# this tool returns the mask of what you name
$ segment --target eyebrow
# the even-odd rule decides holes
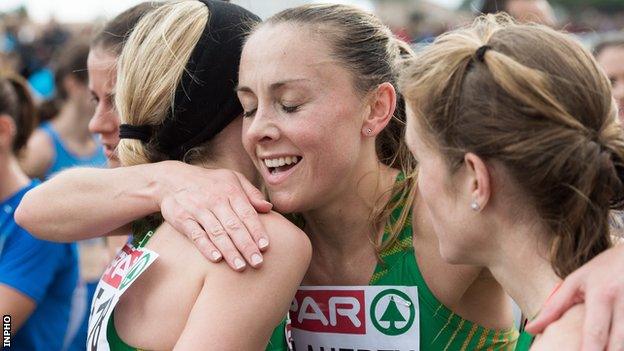
[[[293,79],[281,81],[271,84],[269,88],[270,91],[275,91],[279,89],[288,84],[300,82],[311,81],[308,79],[304,78],[300,78],[298,79]],[[252,89],[246,86],[239,86],[241,85],[237,86],[235,90],[238,92],[244,92],[253,93]]]

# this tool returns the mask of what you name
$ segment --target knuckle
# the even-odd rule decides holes
[[[257,214],[257,212],[251,208],[245,208],[240,211],[240,218],[244,220],[248,220],[254,218]]]
[[[600,292],[600,296],[601,300],[606,301],[613,301],[617,299],[621,294],[621,290],[619,286],[614,284],[610,284],[612,285],[607,286]]]
[[[210,228],[210,233],[213,238],[217,238],[226,235],[226,233],[224,229],[221,225],[215,225]]]
[[[236,219],[230,218],[225,221],[224,224],[227,229],[231,231],[237,231],[241,229],[241,225],[240,224]]]

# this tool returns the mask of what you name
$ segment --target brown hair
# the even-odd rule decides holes
[[[507,4],[510,0],[482,0],[480,6],[478,6],[480,14],[495,14],[499,12],[503,12],[507,11]]]
[[[14,121],[16,125],[16,134],[13,141],[12,150],[17,156],[24,147],[37,123],[37,117],[34,103],[26,82],[23,78],[13,75],[0,75],[0,114],[5,114],[11,117]]]
[[[507,15],[489,15],[478,18],[471,27],[442,35],[413,62],[401,81],[408,103],[431,140],[441,149],[453,172],[461,166],[465,152],[472,152],[486,160],[495,160],[503,165],[534,205],[542,220],[552,232],[551,263],[560,276],[565,276],[610,246],[608,218],[610,208],[621,208],[624,202],[623,186],[618,174],[624,174],[624,137],[616,121],[616,109],[611,97],[610,84],[589,52],[570,36],[540,25],[518,25]],[[484,44],[490,48],[479,58],[477,53]]]
[[[82,42],[77,42],[70,45],[62,51],[59,57],[57,66],[55,70],[55,84],[57,88],[58,97],[62,100],[66,99],[68,97],[63,85],[63,79],[68,76],[72,76],[80,83],[86,86],[88,82],[87,61],[90,46]]]
[[[391,31],[374,15],[352,6],[338,5],[311,4],[285,10],[269,18],[263,25],[286,23],[292,23],[313,28],[314,32],[329,43],[333,56],[351,72],[356,90],[363,95],[373,90],[383,83],[388,82],[397,87],[397,80],[405,58],[413,56],[413,52],[407,44],[395,38]],[[376,140],[377,154],[381,161],[388,166],[402,170],[405,175],[405,180],[398,183],[391,191],[391,201],[383,204],[374,209],[372,215],[372,225],[374,230],[389,217],[390,213],[398,207],[403,206],[402,213],[392,229],[388,239],[382,242],[382,238],[372,238],[379,252],[393,244],[405,223],[413,202],[415,181],[415,162],[403,140],[405,117],[403,99],[397,88],[397,106],[393,117],[388,125],[379,135]]]
[[[600,42],[595,46],[593,51],[595,57],[598,57],[605,49],[615,47],[620,48],[624,48],[624,36],[619,36],[619,37],[611,39],[604,40]]]
[[[106,50],[115,56],[120,56],[125,41],[136,25],[145,14],[160,6],[163,2],[150,1],[146,1],[132,7],[118,15],[107,23],[103,29],[94,36],[91,43],[91,48],[101,48]]]

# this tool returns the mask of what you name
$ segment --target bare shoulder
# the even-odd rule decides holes
[[[53,144],[53,142],[48,134],[40,129],[36,129],[32,134],[28,141],[27,146],[28,149],[32,149],[33,152],[45,152],[51,155],[51,151]]]
[[[558,321],[554,322],[547,327],[543,334],[539,335],[531,348],[532,351],[551,350],[557,349],[573,351],[581,349],[583,320],[585,312],[585,306],[582,304],[573,307],[564,314]]]
[[[24,153],[20,159],[20,164],[26,173],[31,177],[42,177],[50,166],[54,157],[54,151],[53,143],[49,135],[39,128],[33,132],[27,143]]]
[[[311,244],[306,234],[283,216],[273,211],[267,214],[261,214],[259,217],[265,228],[269,237],[270,244],[269,248],[264,254],[266,258],[265,261],[270,260],[275,260],[284,263],[297,264],[305,264],[306,271],[311,256],[312,250]]]

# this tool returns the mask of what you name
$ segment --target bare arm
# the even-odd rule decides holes
[[[159,210],[154,198],[155,184],[149,177],[151,165],[111,169],[100,169],[80,168],[69,170],[59,174],[43,184],[29,191],[24,197],[15,214],[17,223],[38,237],[46,240],[68,242],[102,236],[135,220]]]
[[[274,213],[264,217],[273,217],[268,221],[264,221],[273,243],[264,267],[260,270],[248,270],[241,274],[232,271],[222,265],[212,265],[205,278],[203,287],[192,310],[186,325],[176,345],[174,350],[217,350],[221,351],[236,350],[264,350],[273,330],[285,316],[298,287],[306,272],[311,254],[311,246],[305,234],[288,222],[282,217]]]
[[[32,299],[12,288],[2,284],[0,284],[0,310],[3,315],[11,315],[11,332],[13,336],[29,317],[36,307],[35,303]]]
[[[112,169],[74,169],[63,172],[26,194],[16,212],[15,216],[18,223],[40,238],[55,241],[72,241],[105,235],[141,217],[160,211],[167,222],[192,240],[205,257],[217,262],[223,256],[231,267],[237,270],[245,269],[245,259],[255,268],[262,263],[260,250],[268,247],[268,238],[256,212],[270,211],[271,204],[265,201],[262,194],[240,174],[226,170],[210,170],[174,161],[165,162]]]

